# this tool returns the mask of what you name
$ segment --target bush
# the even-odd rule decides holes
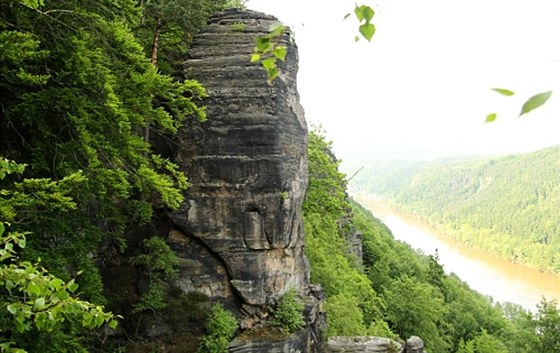
[[[177,274],[178,257],[164,240],[156,235],[142,242],[147,253],[138,255],[132,258],[130,262],[134,265],[142,265],[145,269],[150,282],[148,291],[142,294],[138,303],[134,304],[133,312],[138,313],[146,310],[150,310],[155,313],[160,310],[165,309],[167,305],[164,299],[164,293],[163,288],[160,282],[163,280],[175,278]]]
[[[304,304],[294,289],[289,289],[279,301],[277,306],[273,311],[274,318],[273,319],[272,324],[281,328],[286,333],[292,333],[304,327],[305,323],[303,314]]]
[[[232,313],[223,308],[221,304],[214,304],[212,307],[212,312],[209,320],[207,324],[207,335],[203,337],[196,353],[227,353],[227,347],[230,341],[237,329],[238,325],[236,320]]]

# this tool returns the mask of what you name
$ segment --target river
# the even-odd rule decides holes
[[[471,288],[500,302],[506,301],[520,305],[533,312],[543,296],[549,300],[553,299],[560,300],[560,277],[540,272],[522,265],[516,264],[482,252],[471,249],[435,233],[427,224],[417,219],[394,212],[381,200],[371,196],[353,195],[354,199],[359,202],[387,225],[392,232],[395,239],[408,243],[412,248],[421,250],[424,254],[434,255],[437,248],[440,261],[446,273],[454,273],[460,278],[469,284]]]

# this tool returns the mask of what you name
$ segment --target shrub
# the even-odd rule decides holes
[[[236,320],[232,313],[223,308],[221,304],[214,304],[212,307],[212,312],[209,320],[207,324],[207,329],[208,333],[202,339],[196,353],[227,353],[227,347],[230,341],[237,329],[238,325]]]
[[[277,306],[273,311],[274,318],[273,319],[272,324],[281,328],[286,333],[292,333],[304,327],[305,323],[303,314],[304,304],[294,289],[289,289],[279,301]]]
[[[138,303],[134,305],[133,312],[141,312],[145,310],[149,310],[155,312],[165,308],[166,304],[164,298],[163,288],[161,284],[161,280],[171,279],[177,276],[177,272],[178,258],[173,251],[165,241],[157,235],[145,240],[143,244],[147,253],[143,254],[137,255],[130,260],[133,265],[142,265],[145,269],[150,282],[148,291],[142,294]]]

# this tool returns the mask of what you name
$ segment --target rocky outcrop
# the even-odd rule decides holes
[[[388,338],[384,338],[367,336],[356,336],[354,337],[333,337],[328,340],[323,351],[325,353],[405,353],[403,345]]]
[[[266,35],[271,25],[279,22],[274,17],[252,11],[227,10],[211,17],[208,26],[195,38],[185,65],[187,78],[197,80],[206,88],[208,96],[203,103],[207,108],[208,121],[188,120],[178,135],[175,160],[191,180],[183,206],[171,215],[176,227],[170,232],[169,241],[181,260],[179,277],[174,283],[183,293],[202,292],[213,300],[220,300],[239,311],[241,326],[246,332],[233,342],[231,351],[239,352],[276,351],[296,351],[309,352],[316,349],[324,317],[320,309],[321,290],[309,285],[309,265],[304,253],[304,233],[301,209],[308,183],[307,162],[307,128],[296,85],[298,62],[297,49],[288,30],[280,39],[288,48],[285,62],[279,65],[280,75],[272,84],[268,83],[265,71],[258,63],[249,63],[256,37]],[[287,291],[293,288],[306,300],[306,328],[289,336],[284,334],[271,341],[250,333],[264,328],[270,307]]]
[[[198,80],[206,89],[209,97],[203,102],[207,107],[208,120],[203,123],[191,120],[180,133],[176,161],[191,179],[184,206],[171,217],[185,235],[199,243],[223,264],[229,276],[229,283],[245,303],[256,305],[267,305],[290,288],[303,292],[309,281],[309,267],[303,252],[304,242],[301,209],[307,185],[307,128],[296,87],[297,51],[287,32],[282,40],[288,45],[288,53],[279,78],[269,85],[264,70],[258,65],[249,62],[256,36],[266,34],[270,26],[278,21],[273,17],[256,12],[232,10],[220,13],[211,18],[208,27],[194,39],[189,59],[185,64],[187,78]],[[231,297],[224,286],[224,293],[212,292],[213,297]]]
[[[425,353],[423,340],[416,336],[412,336],[407,340],[405,345],[387,338],[374,337],[368,336],[356,336],[354,337],[333,337],[329,339],[325,345],[323,352],[326,353]]]
[[[424,349],[424,344],[423,340],[419,337],[415,336],[411,336],[406,342],[406,347],[405,352],[408,353],[426,353]]]

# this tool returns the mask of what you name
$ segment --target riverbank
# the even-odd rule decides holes
[[[439,233],[423,221],[417,218],[394,210],[383,200],[370,195],[356,194],[351,196],[385,223],[391,230],[396,239],[409,243],[413,248],[417,248],[427,254],[433,254],[437,248],[440,261],[448,273],[454,272],[474,289],[486,295],[490,295],[497,301],[507,301],[519,304],[533,311],[544,295],[548,300],[553,299],[560,300],[560,276],[543,273],[525,266],[508,261],[487,253],[470,248]]]

